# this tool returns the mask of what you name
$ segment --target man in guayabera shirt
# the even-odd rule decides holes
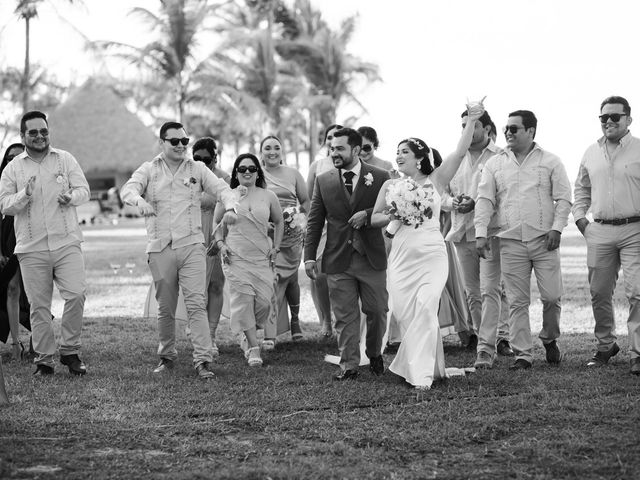
[[[595,320],[595,336],[598,342],[597,351],[587,364],[590,368],[604,365],[620,351],[616,341],[612,298],[621,265],[624,273],[625,292],[630,305],[627,323],[630,353],[630,370],[632,374],[640,375],[640,139],[632,136],[628,128],[632,121],[630,104],[624,97],[612,96],[602,102],[599,116],[604,136],[587,149],[582,159],[575,184],[573,214],[576,224],[586,239],[588,274],[593,312]],[[590,207],[595,222],[591,224],[585,216]]]
[[[532,111],[519,110],[509,114],[507,125],[504,129],[507,145],[505,150],[488,160],[483,171],[479,186],[474,223],[476,230],[476,245],[480,256],[485,257],[490,246],[487,231],[492,215],[496,211],[502,272],[510,308],[509,323],[511,345],[516,357],[511,369],[527,369],[532,366],[533,349],[529,319],[531,269],[535,272],[543,306],[543,324],[539,336],[545,348],[547,363],[558,364],[561,360],[561,354],[556,341],[560,334],[561,297],[563,293],[560,259],[558,249],[563,228],[567,225],[571,204],[571,187],[563,164],[557,156],[542,149],[534,140],[537,130],[537,120]]]
[[[217,176],[202,162],[198,162],[186,156],[189,139],[182,124],[175,122],[167,122],[160,128],[159,139],[162,151],[156,158],[141,165],[122,188],[122,198],[125,203],[136,206],[145,218],[148,240],[146,251],[148,255],[148,263],[155,285],[158,304],[159,363],[153,372],[159,374],[173,368],[177,355],[175,343],[175,317],[179,288],[183,291],[193,349],[193,362],[199,378],[209,379],[215,376],[211,369],[213,350],[206,310],[205,292],[206,286],[206,257],[201,219],[201,205],[202,191],[212,195],[224,204],[226,210],[223,221],[233,225],[237,219],[235,212],[236,199],[228,184]]]
[[[37,354],[35,375],[42,376],[53,374],[56,345],[52,323],[51,308],[54,281],[65,303],[61,323],[60,362],[67,366],[72,375],[85,375],[86,367],[79,357],[86,286],[83,255],[80,246],[83,239],[75,207],[88,201],[90,195],[88,183],[78,163],[70,153],[50,146],[48,122],[45,113],[32,111],[23,115],[20,125],[21,138],[27,150],[14,158],[5,169],[0,180],[0,209],[4,215],[13,215],[15,219],[16,246],[15,251],[19,260],[25,289],[30,305],[33,347]]]
[[[488,241],[491,247],[485,258],[479,257],[476,248],[476,234],[474,224],[474,211],[479,181],[486,162],[495,155],[503,151],[496,146],[490,135],[492,119],[486,110],[475,124],[475,128],[471,143],[459,168],[447,189],[450,195],[443,196],[442,205],[443,210],[451,211],[452,225],[444,240],[454,243],[463,274],[467,301],[473,324],[473,328],[478,335],[477,358],[474,364],[475,368],[492,368],[496,352],[502,355],[514,356],[508,340],[509,333],[507,317],[502,314],[502,292],[499,239],[493,235],[493,226],[495,222],[491,222]],[[468,119],[468,111],[461,114],[463,130]]]

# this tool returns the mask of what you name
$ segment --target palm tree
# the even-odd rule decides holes
[[[113,55],[131,62],[150,75],[150,78],[156,81],[162,79],[171,85],[171,104],[175,107],[177,116],[180,121],[184,118],[186,105],[189,100],[189,93],[203,65],[195,59],[196,50],[199,45],[200,34],[212,30],[206,25],[211,15],[225,2],[213,3],[208,0],[160,0],[160,12],[156,14],[147,9],[138,7],[131,10],[131,14],[135,15],[148,24],[151,31],[157,33],[157,39],[140,48],[130,45],[111,41],[92,42],[94,47],[104,51],[114,51]]]
[[[322,18],[321,13],[313,8],[309,0],[296,0],[290,15],[297,21],[299,36],[280,42],[276,48],[278,53],[285,59],[293,61],[299,65],[311,86],[309,99],[310,133],[310,161],[314,159],[317,134],[318,120],[324,125],[334,123],[337,109],[344,102],[352,102],[359,106],[365,114],[366,109],[354,94],[355,85],[360,81],[371,83],[381,80],[377,65],[363,60],[349,53],[347,48],[355,32],[357,17],[353,16],[342,20],[339,30],[333,31]]]
[[[31,91],[34,82],[31,81],[30,62],[30,32],[31,20],[38,16],[38,8],[44,0],[17,0],[17,6],[14,13],[24,20],[25,24],[25,56],[23,74],[20,82],[22,95],[22,106],[24,112],[28,110]],[[81,3],[81,0],[67,0],[69,4],[77,3]]]

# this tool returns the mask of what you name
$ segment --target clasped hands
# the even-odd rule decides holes
[[[470,197],[464,194],[461,194],[454,197],[452,201],[452,205],[455,210],[460,213],[465,214],[471,212],[475,207],[475,201]]]
[[[363,210],[355,213],[349,218],[348,223],[351,227],[355,229],[359,229],[365,226],[367,222],[367,212]]]

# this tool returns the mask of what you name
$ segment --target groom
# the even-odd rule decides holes
[[[385,373],[381,350],[388,308],[388,294],[386,288],[386,254],[381,229],[370,227],[371,213],[382,185],[390,177],[387,171],[359,161],[362,137],[356,130],[345,128],[335,132],[330,148],[330,153],[335,169],[324,173],[316,178],[307,226],[304,255],[306,273],[314,281],[317,274],[316,253],[325,221],[327,221],[327,240],[322,265],[323,273],[327,273],[330,298],[336,320],[335,328],[337,332],[341,371],[334,379],[339,380],[355,379],[359,374],[357,369],[360,363],[360,316],[359,299],[367,319],[366,353],[370,360],[370,369],[376,376]]]

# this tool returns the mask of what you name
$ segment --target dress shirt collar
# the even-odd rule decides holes
[[[629,129],[626,134],[620,139],[619,144],[620,147],[625,147],[631,140],[633,138]],[[607,140],[605,136],[603,136],[598,139],[598,144],[602,147],[604,147]]]
[[[355,165],[351,170],[341,169],[340,168],[340,173],[344,180],[344,174],[346,171],[350,171],[354,173],[354,178],[360,177],[359,176],[361,171],[362,165],[361,167],[361,162],[358,160]]]

